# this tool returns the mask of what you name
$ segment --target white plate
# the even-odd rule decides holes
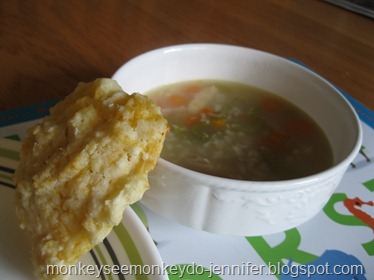
[[[85,279],[120,280],[124,279],[129,280],[157,279],[158,280],[168,279],[163,270],[163,263],[156,247],[146,228],[139,217],[130,206],[125,211],[121,224],[114,228],[104,241],[88,253],[84,255],[72,270],[85,268],[78,273],[72,273],[71,280]],[[12,185],[11,174],[17,161],[17,154],[20,146],[18,141],[0,138],[0,258],[0,279],[19,280],[24,280],[37,279],[33,274],[33,269],[30,257],[30,244],[27,235],[18,227],[14,204],[15,196],[15,191]],[[107,269],[97,278],[97,272],[88,270],[92,267],[96,268],[102,266]],[[117,270],[112,274],[108,275],[110,269],[116,269],[117,267],[122,269],[123,275]],[[136,275],[130,275],[131,268],[134,271],[143,272]],[[133,208],[137,211],[141,211],[141,209]]]

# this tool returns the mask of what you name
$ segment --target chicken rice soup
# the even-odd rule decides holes
[[[206,174],[234,179],[258,181],[269,181],[293,179],[311,175],[331,167],[333,163],[333,156],[329,141],[322,130],[315,121],[299,108],[286,100],[272,93],[250,86],[233,82],[213,80],[203,80],[175,83],[152,90],[147,93],[162,109],[163,116],[169,121],[171,129],[166,138],[161,157],[177,165]]]

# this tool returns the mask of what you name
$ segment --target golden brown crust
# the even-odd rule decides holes
[[[51,115],[29,130],[23,145],[20,164],[15,173],[17,196],[17,210],[20,226],[31,235],[33,244],[33,260],[36,266],[38,275],[43,279],[64,279],[57,275],[46,275],[46,264],[66,265],[75,263],[82,255],[104,239],[115,225],[121,221],[125,207],[139,200],[149,186],[147,176],[148,172],[154,167],[161,151],[168,128],[166,120],[162,116],[158,107],[146,97],[139,94],[126,95],[115,81],[108,79],[98,79],[90,83],[82,83],[64,100],[51,109]]]

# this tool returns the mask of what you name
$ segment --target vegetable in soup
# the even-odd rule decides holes
[[[161,107],[164,117],[169,121],[171,129],[166,138],[161,157],[176,164],[195,171],[222,177],[244,180],[265,181],[284,180],[302,177],[319,172],[331,166],[333,160],[332,151],[328,140],[320,127],[304,112],[296,106],[284,99],[272,93],[248,85],[227,81],[204,80],[200,81],[191,81],[172,84],[155,89],[147,93]]]

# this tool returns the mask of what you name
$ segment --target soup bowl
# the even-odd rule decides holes
[[[155,168],[149,175],[151,188],[145,194],[141,202],[156,213],[186,226],[214,233],[247,236],[264,235],[284,231],[302,224],[309,220],[323,208],[338,185],[344,173],[359,151],[362,139],[362,134],[359,120],[354,110],[342,95],[326,80],[309,70],[293,62],[275,55],[244,47],[218,44],[188,44],[167,47],[151,51],[134,58],[118,69],[112,78],[118,82],[126,92],[139,92],[145,94],[149,91],[160,86],[183,81],[208,79],[232,81],[246,84],[269,91],[284,98],[299,107],[317,122],[326,135],[332,148],[333,158],[333,166],[313,175],[289,180],[275,181],[247,181],[217,177],[190,170],[160,158]]]

